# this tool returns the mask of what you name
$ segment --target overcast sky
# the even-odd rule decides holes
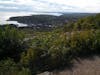
[[[100,0],[0,0],[0,19],[6,19],[11,16],[26,15],[31,14],[42,13],[57,14],[57,12],[85,12],[92,13],[96,13],[100,12]]]

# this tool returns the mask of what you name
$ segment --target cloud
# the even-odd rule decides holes
[[[34,12],[99,12],[100,2],[100,0],[74,0],[76,1],[70,0],[1,0],[0,2],[0,6],[4,6],[3,10],[0,8],[2,12],[3,11],[7,10],[8,12],[7,8],[10,9],[9,12],[10,10],[11,12],[11,8],[8,7],[11,7],[16,9],[12,11],[14,12],[15,11],[20,11],[18,12],[22,11],[31,12],[29,11]]]
[[[100,12],[100,0],[0,0],[0,13],[4,13],[3,12],[7,14],[8,13],[12,13],[7,15],[9,15],[14,14],[12,15],[17,15],[16,13],[20,14],[19,15],[23,13],[27,14],[28,13],[52,13],[50,14],[54,13],[56,14],[58,12],[89,12],[93,13],[96,12]],[[5,16],[8,16],[6,15],[2,14]]]

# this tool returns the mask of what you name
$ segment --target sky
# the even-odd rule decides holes
[[[12,16],[20,16],[34,14],[50,14],[59,15],[58,12],[79,12],[83,13],[81,12],[88,13],[99,13],[100,11],[100,0],[0,0],[0,20],[5,20]]]

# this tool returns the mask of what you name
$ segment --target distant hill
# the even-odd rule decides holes
[[[95,13],[61,13],[63,14],[59,16],[49,15],[38,15],[24,16],[10,17],[8,21],[18,21],[20,23],[28,24],[28,26],[38,26],[38,25],[42,26],[46,25],[44,26],[48,26],[52,25],[50,26],[62,25],[66,23],[76,21],[80,18],[82,18],[88,16],[95,15]]]

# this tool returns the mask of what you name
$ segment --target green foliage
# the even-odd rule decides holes
[[[12,58],[17,61],[18,60],[19,60],[21,52],[23,51],[24,46],[23,41],[24,35],[16,29],[9,26],[7,26],[3,28],[0,28],[0,60],[3,59],[5,59],[9,57]]]
[[[23,51],[26,45],[23,44],[25,40],[22,33],[20,32],[16,29],[10,27],[0,28],[0,66],[0,75],[34,75],[41,72],[46,71],[50,71],[55,69],[59,69],[63,68],[67,66],[71,63],[73,63],[73,59],[74,60],[78,57],[85,57],[97,54],[100,55],[100,14],[98,14],[98,15],[81,19],[79,21],[75,23],[71,23],[67,25],[62,28],[58,28],[49,32],[34,32],[36,33],[29,36],[27,36],[29,40],[26,41],[26,44],[27,42],[29,47],[28,47],[27,51]],[[18,59],[21,61],[16,63],[12,60],[7,60],[7,57],[8,58],[13,58],[14,60]],[[21,60],[20,58],[21,55]],[[4,60],[5,58],[6,60]]]
[[[86,29],[84,30],[93,29],[100,29],[100,14],[95,15],[97,16],[91,16],[81,19],[79,19],[76,23],[75,22],[74,29],[78,30],[76,29],[80,30],[82,30]]]
[[[31,75],[30,71],[29,70],[29,69],[22,67],[21,66],[21,65],[16,64],[13,60],[9,59],[8,60],[4,60],[0,61],[0,75]]]
[[[58,68],[64,67],[70,63],[72,63],[73,59],[77,57],[81,57],[82,55],[82,57],[94,54],[100,54],[100,31],[98,30],[84,30],[86,31],[82,31],[66,32],[52,32],[48,34],[45,34],[41,36],[37,36],[37,37],[33,39],[33,43],[31,47],[28,51],[26,51],[28,52],[23,54],[22,59],[21,61],[23,65],[29,67],[32,72],[36,72],[36,73],[47,70],[60,69]]]

